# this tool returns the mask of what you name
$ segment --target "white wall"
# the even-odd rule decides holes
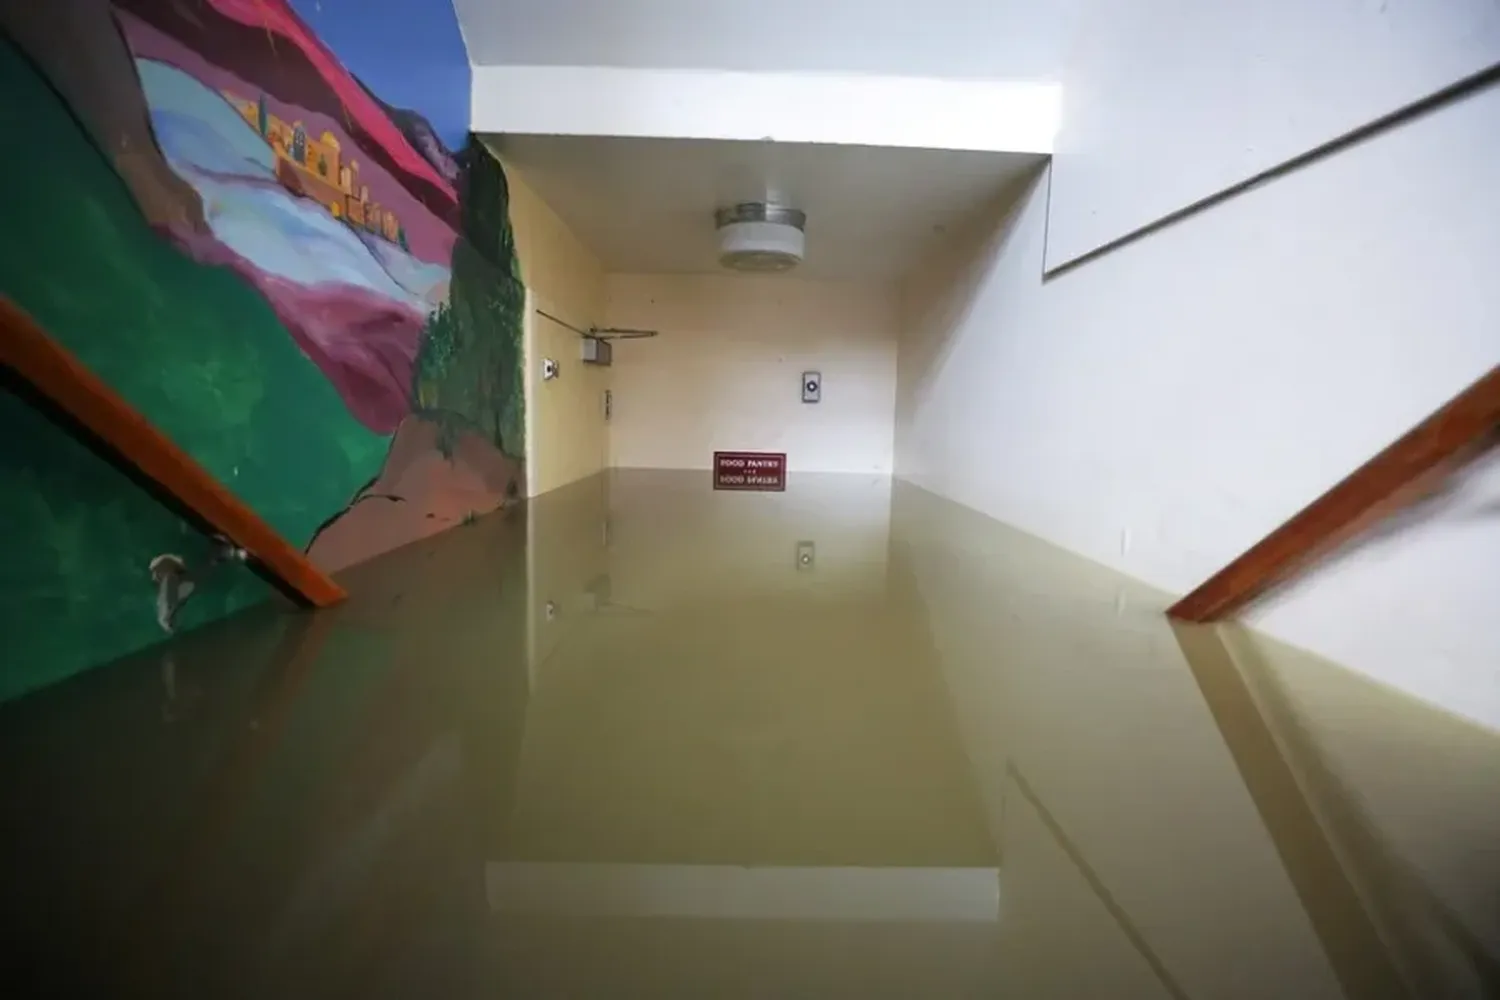
[[[1197,585],[1500,360],[1499,227],[1500,87],[1492,87],[1205,211],[1045,282],[1042,277],[1049,201],[1045,176],[1025,191],[1010,220],[927,268],[906,287],[898,395],[897,470],[919,484],[1175,593]],[[1500,729],[1500,631],[1493,623],[1500,583],[1500,468],[1490,467],[1438,516],[1366,545],[1311,575],[1252,616],[1264,630],[1464,716]],[[1052,216],[1069,210],[1064,188],[1052,190]]]
[[[1491,0],[1260,0],[1255,3],[1193,0],[1082,0],[1075,40],[1063,65],[1064,111],[1056,148],[1046,267],[1051,269],[1436,92],[1500,61],[1500,5]]]
[[[892,465],[897,323],[894,291],[885,285],[804,281],[785,276],[611,275],[606,278],[607,325],[660,330],[657,338],[616,342],[612,372],[614,407],[610,447],[615,467],[708,469],[715,450],[785,451],[790,471],[890,472]],[[823,373],[823,399],[818,405],[800,402],[801,373],[812,369]]]

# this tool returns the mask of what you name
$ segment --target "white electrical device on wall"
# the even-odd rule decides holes
[[[809,371],[802,374],[801,386],[802,390],[802,402],[807,403],[818,403],[821,397],[822,377],[820,373],[815,371]]]

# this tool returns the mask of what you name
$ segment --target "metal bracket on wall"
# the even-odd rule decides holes
[[[583,337],[601,340],[624,339],[645,339],[659,336],[659,331],[654,330],[623,328],[604,328],[591,326],[587,329],[582,329],[538,307],[533,311],[537,314]]]

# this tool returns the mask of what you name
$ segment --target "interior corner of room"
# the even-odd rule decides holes
[[[64,171],[13,161],[14,223],[28,250],[7,255],[6,294],[197,466],[323,572],[338,571],[398,545],[613,468],[706,469],[723,448],[784,454],[788,471],[893,474],[1177,595],[1223,580],[1279,528],[1495,367],[1498,346],[1474,263],[1493,259],[1482,141],[1496,101],[1495,15],[1470,1],[1438,15],[1389,10],[1312,16],[1285,5],[1252,26],[1237,6],[1183,28],[1201,43],[1184,65],[1197,97],[1156,113],[1170,86],[1153,68],[1174,13],[1163,2],[1126,16],[1097,3],[984,16],[1025,25],[1006,45],[871,50],[853,73],[836,45],[760,65],[701,25],[681,28],[714,70],[680,64],[648,43],[623,61],[567,62],[564,35],[526,35],[553,62],[527,63],[494,17],[470,4],[423,45],[467,83],[412,115],[350,97],[388,148],[353,156],[368,135],[309,112],[322,95],[277,96],[297,57],[258,41],[239,56],[206,55],[187,16],[149,0],[68,0],[78,30],[68,38],[22,8],[7,12],[6,85]],[[1216,599],[1265,629],[1430,701],[1500,725],[1494,635],[1474,625],[1494,585],[1493,463],[1481,457],[1457,477],[1443,472],[1479,453],[1480,432],[1432,459],[1427,484],[1386,484],[1418,502],[1282,587],[1281,575],[1352,528],[1334,527]],[[349,275],[398,306],[400,332],[330,348],[329,311],[283,281],[290,238],[269,202],[219,200],[208,175],[228,161],[172,124],[185,103],[254,172],[264,172],[336,251],[301,256],[305,288]],[[254,432],[200,440],[193,428],[216,426],[189,394],[153,395],[151,369],[119,352],[126,340],[174,379],[253,350],[265,375],[239,398]],[[325,10],[293,0],[271,30],[304,43],[327,31],[348,66],[318,63],[326,85],[420,97]],[[1271,122],[1253,109],[1302,103],[1297,87],[1318,88],[1314,43],[1294,52],[1275,38],[1352,38],[1343,66],[1360,87],[1323,97],[1293,121]],[[772,275],[726,269],[730,231],[766,231],[795,216],[796,270]],[[289,487],[298,464],[251,442],[293,409],[314,422],[330,475]],[[55,293],[67,236],[109,218],[137,271],[84,270]],[[155,330],[148,302],[190,286],[195,311],[177,313],[222,340],[218,362],[195,362]],[[1218,104],[1257,31],[1279,72]],[[121,81],[112,103],[68,57],[70,38]],[[48,220],[34,205],[79,203],[83,189],[109,191],[96,214]],[[505,330],[462,365],[447,367],[472,321]],[[171,551],[173,523],[145,558],[212,559]],[[223,595],[227,609],[256,600],[248,576]],[[300,393],[297,408],[270,401],[268,386]],[[130,338],[100,338],[110,314]],[[490,371],[476,397],[465,370]],[[678,86],[692,101],[648,101]],[[870,14],[885,32],[896,8]],[[186,621],[208,614],[201,591]]]
[[[1084,114],[1063,126],[1054,155],[623,136],[506,135],[495,141],[514,177],[555,210],[544,214],[558,244],[590,247],[577,321],[659,330],[658,339],[618,342],[598,380],[556,323],[534,327],[563,363],[532,408],[566,404],[579,422],[534,457],[574,470],[546,486],[601,468],[705,469],[720,447],[785,453],[790,471],[890,473],[1178,595],[1238,574],[1261,540],[1342,482],[1360,514],[1299,533],[1275,567],[1262,560],[1227,604],[1273,634],[1459,714],[1500,726],[1494,638],[1478,628],[1484,595],[1495,591],[1494,531],[1482,515],[1495,489],[1494,462],[1467,463],[1494,420],[1493,391],[1449,451],[1431,452],[1425,487],[1361,470],[1480,379],[1500,357],[1467,263],[1436,270],[1435,259],[1464,261],[1493,252],[1466,206],[1488,200],[1472,159],[1444,163],[1451,185],[1414,187],[1413,178],[1493,111],[1495,88],[1481,72],[1430,99],[1421,77],[1336,108],[1210,170],[1195,153],[1209,138],[1162,127],[1144,147]],[[734,275],[716,264],[708,211],[768,192],[806,213],[808,258],[789,275]],[[1439,241],[1402,242],[1399,225],[1452,218]],[[822,402],[803,406],[792,385],[804,370],[820,374]],[[611,395],[603,448],[582,426],[601,427],[600,385]],[[1119,172],[1102,172],[1073,148],[1102,148]],[[1381,458],[1387,467],[1415,468],[1408,452]],[[1442,316],[1441,328],[1413,336],[1425,315]],[[1379,627],[1348,628],[1375,606]],[[1366,307],[1377,285],[1389,307]]]
[[[866,975],[858,996],[943,996],[939,983],[1044,983],[1050,996],[1476,996],[1500,991],[1494,791],[1500,764],[1500,7],[1494,0],[1388,3],[958,0],[548,0],[39,0],[0,4],[0,117],[21,143],[0,160],[0,509],[1,757],[15,802],[0,829],[20,890],[0,900],[48,975],[164,977],[186,969],[277,993],[276,976],[367,991],[395,969],[457,977],[455,955],[584,975],[627,953],[776,991],[800,972]]]

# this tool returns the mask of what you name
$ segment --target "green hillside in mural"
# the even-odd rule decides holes
[[[243,23],[232,0],[66,0],[57,19],[17,6],[0,16],[0,127],[19,141],[0,158],[0,206],[7,224],[0,252],[0,290],[273,529],[332,573],[512,502],[524,484],[523,287],[519,279],[503,169],[475,142],[456,155],[438,142],[420,111],[390,107],[371,97],[280,0],[257,0],[258,27]],[[148,565],[169,551],[199,566],[210,543],[127,478],[13,395],[0,398],[9,443],[0,449],[0,511],[10,557],[0,575],[0,619],[13,654],[0,671],[0,702],[161,641]],[[195,593],[175,622],[181,632],[267,599],[269,588],[241,565],[225,565]]]
[[[0,472],[0,525],[4,525],[7,557],[0,569],[0,630],[7,644],[0,673],[0,702],[15,697],[160,640],[147,564],[159,552],[176,552],[196,566],[206,558],[209,542],[125,476],[12,393],[0,390],[0,425],[8,436]],[[241,564],[223,565],[183,609],[176,626],[182,631],[269,597],[270,588]]]
[[[48,85],[12,46],[0,43],[0,127],[6,135],[27,137],[25,155],[17,150],[0,157],[0,203],[7,224],[0,250],[0,287],[62,343],[285,537],[299,545],[379,472],[389,440],[355,421],[336,391],[296,345],[264,299],[230,270],[194,263],[151,229],[111,167]]]
[[[228,270],[195,264],[150,228],[116,174],[53,91],[11,44],[0,42],[0,129],[27,142],[0,157],[0,211],[7,223],[0,248],[0,288],[282,534],[300,545],[380,471],[389,439],[366,429],[351,416],[336,391],[295,345],[262,297]],[[147,566],[154,555],[171,550],[197,562],[208,543],[119,473],[9,393],[0,395],[0,414],[8,441],[0,468],[0,517],[6,540],[3,625],[8,649],[0,679],[0,701],[159,641]],[[188,603],[177,623],[182,631],[265,599],[269,588],[243,567],[226,567]]]

